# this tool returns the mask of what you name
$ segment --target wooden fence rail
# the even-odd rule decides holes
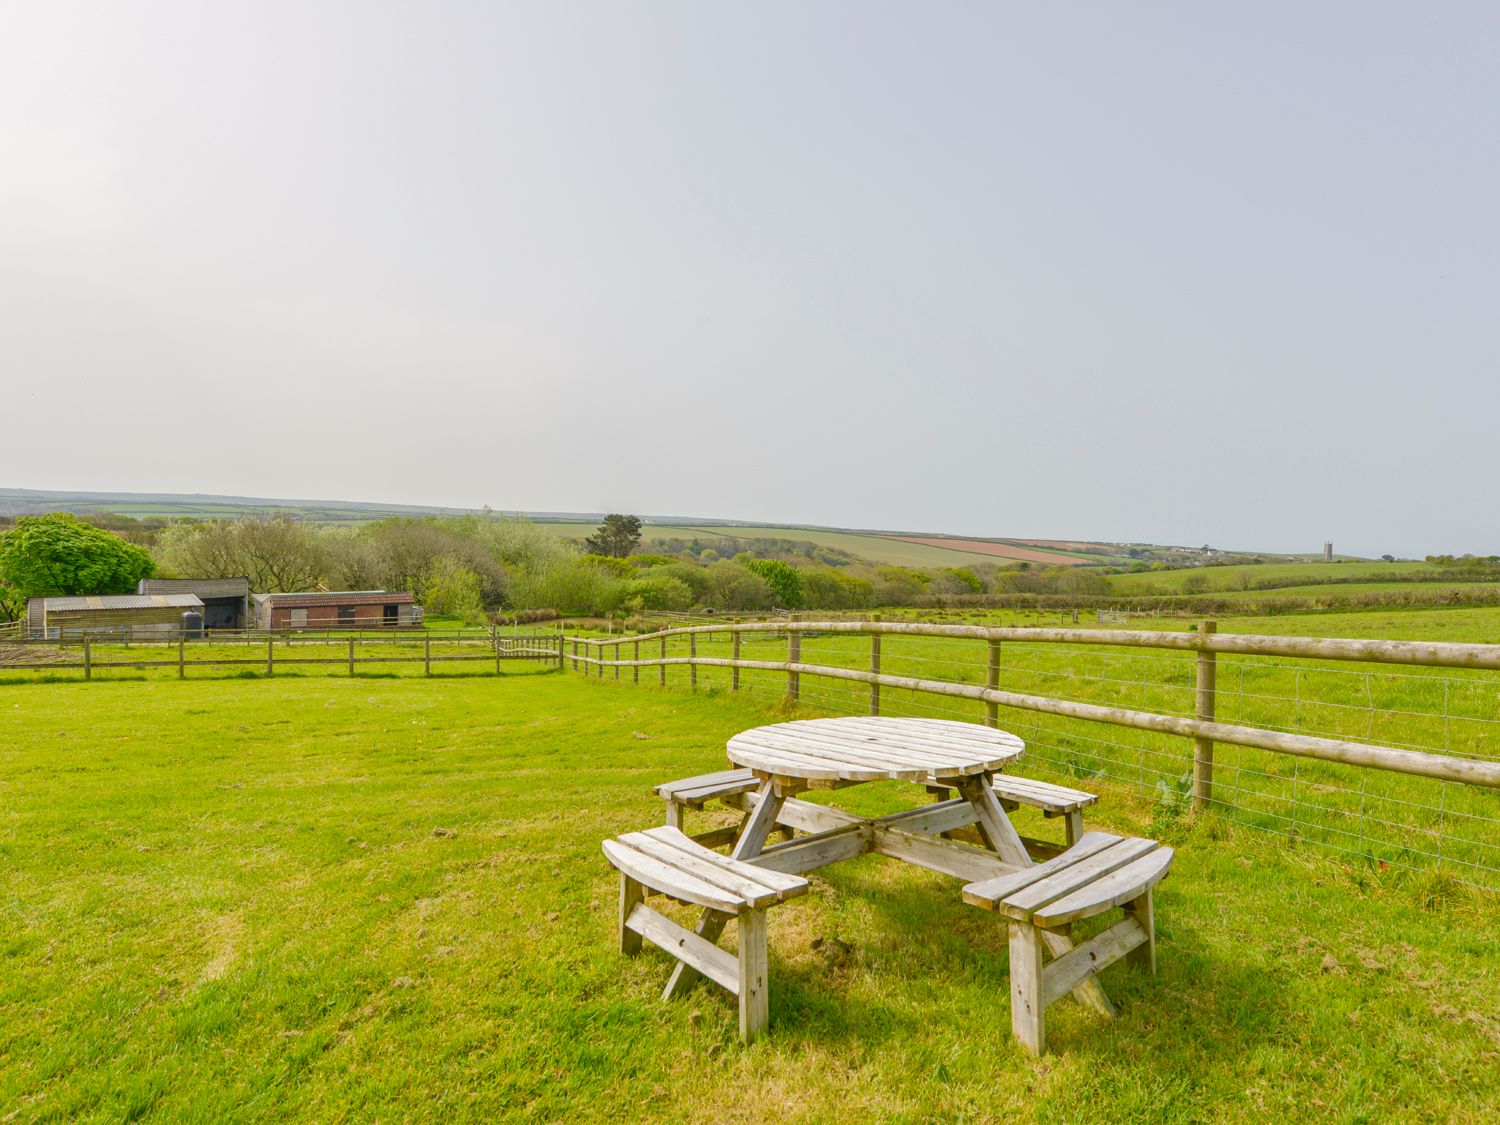
[[[720,624],[665,630],[630,638],[572,638],[574,668],[595,669],[658,666],[664,681],[667,666],[710,667],[785,673],[789,698],[796,699],[802,675],[863,683],[871,687],[870,713],[879,714],[881,687],[983,702],[989,720],[1001,706],[1182,737],[1193,739],[1193,801],[1199,808],[1212,801],[1213,745],[1221,743],[1500,790],[1500,762],[1217,722],[1214,717],[1216,658],[1218,653],[1466,669],[1500,669],[1500,645],[1314,638],[1218,634],[1210,621],[1189,632],[986,627],[897,622],[788,621],[752,624]],[[996,686],[996,645],[1003,641],[1195,651],[1196,713],[1192,718],[999,690]],[[884,636],[941,637],[983,641],[990,645],[990,665],[985,686],[881,673],[879,639]],[[788,659],[779,661],[666,655],[667,638],[715,633],[788,635]],[[800,638],[808,633],[870,635],[872,642],[870,671],[801,662]],[[620,660],[619,644],[660,638],[660,656]]]
[[[561,634],[504,635],[452,640],[443,635],[366,638],[297,638],[294,645],[277,633],[256,638],[156,641],[134,641],[129,647],[143,651],[150,649],[173,652],[169,658],[145,659],[136,656],[110,660],[111,649],[127,647],[117,642],[85,637],[77,644],[82,656],[76,660],[11,662],[0,664],[0,674],[15,671],[82,671],[84,680],[91,680],[96,670],[114,668],[177,668],[179,678],[185,678],[187,669],[205,667],[262,667],[267,675],[274,675],[277,669],[292,666],[344,665],[352,676],[361,664],[422,664],[428,676],[434,663],[475,662],[494,663],[497,673],[503,660],[519,660],[563,664],[563,640]],[[238,656],[188,657],[194,647],[257,648],[257,656]],[[294,647],[299,649],[338,648],[339,656],[289,656],[285,650]],[[484,648],[483,653],[432,652],[434,639],[439,646]],[[396,646],[417,650],[394,655],[374,655],[360,649],[378,648]],[[107,655],[103,660],[97,655],[101,647]]]

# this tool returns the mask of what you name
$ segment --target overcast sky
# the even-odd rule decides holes
[[[1500,464],[1500,8],[1487,4],[575,3],[46,3],[11,4],[0,37],[0,486],[253,494],[543,510],[611,510],[1003,536],[1078,537],[1261,548],[1410,554],[1500,551],[1495,505]]]

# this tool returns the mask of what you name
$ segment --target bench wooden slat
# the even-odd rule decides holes
[[[1094,794],[1032,779],[1001,775],[993,777],[992,787],[998,795],[1055,814],[1075,811],[1096,803],[1099,798]]]
[[[1160,847],[1122,867],[1037,910],[1034,920],[1051,928],[1088,917],[1136,898],[1164,878],[1173,858],[1173,848]]]
[[[635,848],[615,840],[605,840],[601,846],[612,865],[646,887],[681,901],[728,913],[738,913],[742,906],[743,900],[716,886],[645,854]]]
[[[748,906],[755,907],[781,901],[805,893],[810,885],[805,878],[761,869],[751,864],[726,857],[707,849],[676,829],[660,827],[626,835],[621,838],[656,858],[745,897]]]
[[[693,803],[704,801],[720,795],[748,791],[758,787],[759,781],[749,769],[734,769],[691,777],[655,786],[653,791],[658,796]]]
[[[1044,879],[1006,897],[998,909],[1012,917],[1028,918],[1049,904],[1131,863],[1139,857],[1157,849],[1157,841],[1137,838],[1125,838],[1105,850],[1078,860]]]
[[[1094,854],[1120,841],[1122,837],[1110,833],[1088,832],[1071,849],[1055,858],[1011,874],[969,885],[962,889],[963,899],[970,904],[996,910],[998,903],[1010,895],[1076,862],[1080,859]]]

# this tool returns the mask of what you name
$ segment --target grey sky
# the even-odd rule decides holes
[[[12,4],[0,40],[0,358],[7,423],[0,444],[0,485],[323,497],[546,510],[618,510],[1007,535],[1131,539],[1299,550],[1500,552],[1494,509],[1500,393],[1496,271],[1500,260],[1500,8],[1454,4],[1121,5],[788,3],[68,4]]]

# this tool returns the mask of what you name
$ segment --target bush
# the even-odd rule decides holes
[[[691,607],[695,600],[693,591],[688,585],[672,575],[653,573],[626,583],[623,592],[622,603],[637,613],[643,610],[685,610]]]
[[[433,615],[459,617],[465,624],[481,624],[484,619],[484,608],[479,576],[454,556],[443,556],[434,562],[431,569],[420,585],[420,596],[426,610]]]
[[[787,563],[777,559],[746,559],[741,564],[752,573],[764,579],[780,604],[786,608],[797,609],[804,604],[804,591],[801,575],[798,570]]]

